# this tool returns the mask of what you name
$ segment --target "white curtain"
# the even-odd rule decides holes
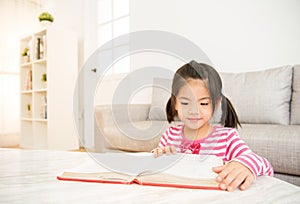
[[[33,31],[36,27],[38,14],[43,8],[44,1],[40,0],[0,0],[0,23],[1,27],[0,38],[0,147],[7,146],[19,145],[20,120],[19,113],[20,100],[19,79],[19,65],[20,47],[19,43],[21,38]]]
[[[13,146],[18,145],[19,141],[19,75],[14,73],[0,72],[0,147],[5,146]]]

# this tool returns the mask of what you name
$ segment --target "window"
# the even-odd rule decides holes
[[[113,39],[119,36],[124,34],[129,33],[130,24],[129,19],[130,21],[129,10],[129,0],[97,0],[97,42],[98,48]],[[108,74],[112,74],[125,73],[130,71],[130,56],[126,56],[121,59],[116,61],[112,66]],[[117,53],[121,51],[123,53],[125,49],[129,51],[129,40],[116,44],[113,40],[109,46],[109,50],[112,52],[111,56],[113,60]]]

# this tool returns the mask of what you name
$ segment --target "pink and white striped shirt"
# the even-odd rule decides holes
[[[215,126],[210,134],[205,138],[198,140],[189,140],[184,137],[183,132],[184,125],[180,124],[175,126],[173,125],[168,128],[163,134],[160,141],[158,147],[170,146],[174,146],[177,152],[186,153],[206,155],[215,155],[222,158],[225,163],[231,161],[237,161],[248,167],[253,173],[256,177],[262,175],[266,175],[273,176],[273,168],[267,159],[261,157],[254,153],[246,144],[240,137],[237,131],[233,128],[229,128],[225,127]]]

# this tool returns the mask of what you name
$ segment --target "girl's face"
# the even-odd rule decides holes
[[[179,118],[184,122],[186,128],[193,130],[197,130],[203,127],[208,125],[208,123],[212,116],[212,103],[210,97],[209,92],[205,85],[203,81],[199,79],[193,79],[189,78],[191,79],[187,79],[187,84],[180,89],[176,98],[176,102],[175,109],[177,110]]]

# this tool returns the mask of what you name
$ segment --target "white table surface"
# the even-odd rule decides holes
[[[102,203],[194,203],[295,203],[300,203],[300,188],[296,186],[272,177],[263,176],[258,178],[247,191],[236,190],[233,192],[210,190],[188,189],[132,185],[91,183],[85,182],[77,182],[56,180],[56,176],[66,169],[73,168],[83,163],[92,161],[92,159],[87,153],[83,152],[52,151],[46,150],[28,150],[0,148],[0,203]]]

